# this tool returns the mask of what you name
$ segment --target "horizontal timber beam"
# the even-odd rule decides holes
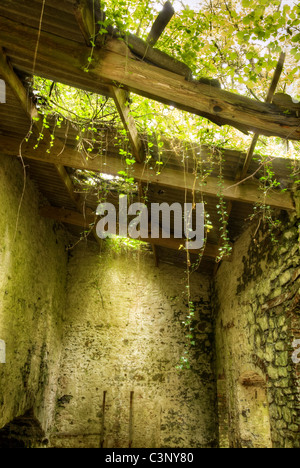
[[[86,160],[81,153],[67,146],[61,149],[62,142],[55,140],[54,145],[50,153],[46,153],[50,146],[46,143],[42,141],[37,149],[33,149],[35,145],[35,141],[23,144],[22,151],[23,157],[52,164],[59,164],[76,169],[86,170],[118,176],[120,171],[124,171],[124,166],[120,158],[105,156],[96,156],[91,155],[91,159]],[[146,183],[153,183],[165,187],[189,192],[199,191],[204,195],[217,198],[220,192],[219,179],[215,177],[209,177],[204,185],[195,183],[195,178],[194,174],[168,168],[164,168],[158,176],[155,170],[149,168],[144,164],[135,163],[130,174],[137,182]],[[289,211],[295,210],[291,194],[289,192],[271,191],[265,197],[261,191],[258,182],[254,180],[248,180],[238,185],[234,185],[236,182],[229,180],[224,180],[224,199],[251,204],[255,204],[260,201],[265,203],[272,207]],[[19,156],[19,146],[20,142],[14,138],[1,136],[0,141],[0,151],[4,154],[15,156]]]
[[[93,215],[84,215],[76,212],[59,208],[48,206],[46,206],[40,209],[40,215],[46,218],[52,219],[56,221],[85,228],[86,229],[97,222],[97,217]],[[142,241],[158,247],[168,248],[174,250],[181,250],[185,245],[186,239],[178,239],[172,238],[168,239],[162,238],[157,239],[148,238],[144,239],[139,239]],[[215,258],[219,255],[219,249],[217,245],[207,243],[204,252],[204,256]],[[200,254],[202,250],[191,250],[188,251],[192,254]]]
[[[97,156],[87,160],[78,152],[66,146],[61,153],[60,142],[55,144],[50,154],[46,152],[50,147],[42,141],[37,149],[33,149],[34,143],[23,143],[22,152],[23,156],[29,159],[55,164],[59,163],[72,168],[86,170],[118,176],[119,172],[125,170],[122,161],[118,158],[106,156],[101,157]],[[148,168],[145,165],[136,163],[133,167],[131,176],[137,181],[144,183],[154,183],[162,186],[191,191],[198,190],[208,196],[217,197],[220,191],[218,178],[209,177],[205,185],[195,184],[195,176],[191,173],[185,174],[181,171],[166,168],[162,170],[161,174],[157,175],[156,171]],[[230,180],[224,180],[224,198],[230,200],[252,204],[263,201],[272,207],[287,210],[294,210],[292,198],[290,194],[273,191],[267,194],[265,201],[256,181],[247,181],[242,184],[233,187],[234,182]],[[19,154],[19,141],[14,138],[2,136],[0,140],[0,150],[5,154],[16,156]],[[56,154],[56,145],[58,145],[58,151]]]
[[[87,88],[99,93],[104,86],[117,86],[138,94],[176,107],[207,118],[221,125],[232,125],[244,131],[250,131],[269,136],[276,136],[286,139],[300,140],[300,119],[294,115],[287,115],[275,105],[261,102],[201,83],[187,81],[184,77],[144,62],[133,55],[124,41],[115,39],[109,39],[104,47],[94,49],[92,62],[89,73],[83,72],[89,62],[90,49],[84,45],[41,31],[39,39],[39,48],[35,63],[35,73],[53,80],[64,82],[64,76],[73,77],[73,87],[84,78]],[[0,16],[0,44],[8,49],[13,56],[14,66],[20,59],[20,66],[24,68],[24,56],[28,64],[28,72],[33,62],[38,32],[35,28],[10,20]]]

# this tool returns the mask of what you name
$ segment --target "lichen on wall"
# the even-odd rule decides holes
[[[232,262],[221,265],[215,284],[215,309],[218,379],[224,382],[225,389],[219,396],[226,400],[228,429],[223,425],[223,440],[228,439],[231,446],[238,447],[300,447],[300,390],[299,365],[292,360],[294,340],[300,337],[299,298],[300,277],[299,232],[299,217],[284,215],[282,219],[282,229],[277,234],[277,243],[272,243],[268,234],[262,229],[255,234],[256,241],[253,240],[257,225],[247,230],[235,244]],[[221,419],[224,419],[224,405]],[[245,375],[249,375],[248,381]]]
[[[19,161],[0,155],[0,334],[0,338],[6,343],[6,364],[0,364],[0,429],[31,409],[46,433],[51,424],[55,400],[57,375],[61,344],[61,323],[62,311],[65,305],[65,293],[67,257],[65,252],[64,233],[53,229],[53,223],[39,217],[39,194],[28,177],[23,199],[20,206],[24,179],[23,169]],[[18,209],[19,218],[17,223]]]
[[[99,256],[98,250],[88,243],[82,243],[74,249],[69,267],[68,302],[65,316],[63,348],[56,413],[56,422],[51,438],[52,445],[56,447],[198,447],[211,447],[217,445],[216,391],[213,365],[214,352],[210,300],[210,285],[207,276],[196,274],[191,278],[197,318],[195,328],[196,345],[191,357],[191,371],[177,372],[176,367],[184,350],[186,332],[181,324],[187,314],[186,279],[184,270],[162,264],[159,269],[154,266],[152,257],[146,252],[117,253],[106,251]]]

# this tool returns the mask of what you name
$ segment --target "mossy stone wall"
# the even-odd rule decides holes
[[[154,266],[153,257],[148,252],[104,253],[99,256],[98,249],[88,244],[82,243],[73,252],[69,267],[68,302],[65,316],[62,364],[57,398],[56,423],[51,439],[52,445],[56,447],[156,447],[216,447],[218,438],[214,365],[214,351],[210,299],[210,281],[205,275],[195,274],[191,279],[192,296],[196,306],[195,334],[196,342],[191,358],[191,369],[180,373],[176,369],[188,341],[182,323],[187,313],[186,286],[187,282],[184,270],[169,265]]]
[[[277,235],[278,244],[272,243],[269,236],[261,230],[255,234],[257,226],[247,230],[235,244],[232,263],[222,263],[217,276],[214,291],[216,322],[217,364],[218,379],[226,389],[219,395],[223,403],[221,407],[221,419],[224,423],[224,399],[226,399],[227,425],[223,424],[223,440],[229,440],[229,444],[233,446],[251,447],[261,445],[276,447],[300,447],[300,367],[292,358],[294,341],[300,338],[300,264],[299,241],[299,218],[285,215],[282,219],[282,229]],[[258,400],[263,388],[267,396],[259,409],[252,403],[248,389],[255,386],[254,399]],[[270,443],[267,436],[270,431]],[[248,403],[248,411],[244,411]]]
[[[23,169],[19,161],[1,155],[0,160],[0,338],[6,345],[6,364],[0,364],[0,428],[31,409],[46,433],[51,424],[53,418],[61,347],[62,329],[62,315],[65,305],[65,294],[67,259],[65,250],[64,233],[54,229],[53,223],[41,218],[38,212],[39,194],[31,181],[27,178],[24,196],[21,204],[24,178]]]

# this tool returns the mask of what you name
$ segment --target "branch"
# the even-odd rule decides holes
[[[259,167],[254,173],[233,185],[226,188],[225,191],[229,190],[230,189],[234,188],[253,178],[266,164],[271,162],[275,160],[275,158],[271,158],[269,159],[259,166]]]

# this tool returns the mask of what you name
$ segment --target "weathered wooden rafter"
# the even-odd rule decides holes
[[[124,89],[113,86],[110,86],[111,94],[114,100],[124,126],[127,132],[132,149],[132,153],[136,160],[141,163],[144,159],[144,152],[142,142],[139,136],[135,122],[130,110],[128,94]],[[104,13],[100,10],[99,5],[95,0],[79,0],[78,5],[75,11],[75,15],[86,42],[89,47],[93,47],[99,40],[99,36],[97,36],[99,30],[99,26],[97,23],[97,17],[104,17]]]
[[[228,124],[236,127],[244,131],[251,131],[265,135],[272,135],[284,138],[299,140],[300,136],[299,118],[296,114],[288,115],[274,105],[257,101],[197,82],[190,82],[184,77],[143,61],[131,53],[125,41],[114,39],[108,40],[104,47],[94,47],[93,60],[89,73],[84,72],[90,56],[90,51],[86,46],[59,37],[53,34],[42,31],[39,40],[39,46],[35,64],[35,73],[61,82],[72,81],[75,87],[84,80],[86,88],[99,93],[108,86],[120,86],[127,90],[205,117],[221,125]],[[0,16],[0,44],[8,48],[10,52],[16,59],[20,58],[20,65],[24,71],[31,72],[38,32],[35,28],[9,20]]]
[[[267,103],[271,103],[272,101],[278,84],[282,73],[286,56],[286,53],[281,53],[279,60],[277,64],[271,84],[265,101]],[[253,137],[250,148],[249,148],[243,167],[241,174],[239,174],[239,179],[242,180],[245,178],[248,172],[252,158],[253,158],[254,153],[259,137],[259,133],[256,133]]]
[[[122,89],[111,85],[111,93],[115,102],[117,108],[125,129],[126,129],[127,133],[132,149],[132,153],[135,158],[137,162],[141,163],[144,159],[144,149],[142,141],[138,133],[137,128],[128,103],[129,97],[128,93]]]
[[[128,94],[124,89],[113,86],[110,86],[111,94],[114,100],[124,126],[126,130],[131,144],[133,156],[135,157],[138,162],[142,162],[144,154],[142,142],[138,134],[135,122],[130,112],[130,108],[128,102]],[[99,8],[96,8],[96,2],[93,0],[80,0],[75,11],[75,15],[83,35],[88,46],[91,47],[99,41],[99,36],[97,36],[99,29],[99,25],[96,24],[97,17],[104,15]]]
[[[74,12],[79,26],[85,40],[87,46],[89,47],[96,42],[98,38],[98,34],[101,27],[99,23],[105,19],[104,14],[100,9],[100,3],[94,0],[77,0],[77,3]]]
[[[172,5],[168,0],[164,5],[163,9],[162,10],[156,19],[147,38],[147,42],[150,46],[154,46],[157,42],[160,37],[168,24],[174,15],[175,11]]]
[[[22,151],[24,157],[35,160],[53,164],[60,164],[67,167],[86,170],[118,176],[120,171],[124,171],[124,165],[120,158],[114,157],[107,155],[101,156],[91,155],[90,159],[86,160],[81,153],[67,146],[57,139],[55,139],[53,148],[48,154],[49,143],[45,141],[40,142],[39,147],[34,149],[36,141],[32,139],[27,143],[24,143]],[[133,167],[130,175],[138,182],[147,184],[152,183],[165,187],[188,192],[201,191],[204,196],[216,197],[220,194],[219,178],[210,176],[205,183],[201,184],[196,182],[194,173],[185,173],[181,170],[176,170],[165,167],[159,175],[156,170],[150,168],[143,164],[136,163]],[[224,182],[224,198],[233,201],[254,204],[262,200],[272,207],[290,211],[295,209],[291,194],[287,192],[283,193],[274,190],[269,192],[264,200],[258,182],[254,180],[249,180],[240,185],[234,186],[234,181],[226,179]],[[18,155],[19,149],[19,141],[14,138],[2,136],[0,140],[0,149],[4,154],[13,155]]]

